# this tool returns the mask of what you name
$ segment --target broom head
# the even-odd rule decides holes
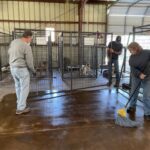
[[[123,109],[119,109],[117,112],[118,115],[122,117],[127,117],[127,114],[125,108],[121,108]]]

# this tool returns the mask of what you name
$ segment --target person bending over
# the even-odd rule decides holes
[[[136,104],[139,92],[140,87],[142,86],[143,88],[143,93],[144,111],[144,118],[148,120],[150,120],[150,50],[143,50],[143,49],[137,42],[133,42],[128,45],[128,48],[131,54],[129,61],[129,64],[131,68],[131,87],[130,96],[132,95],[135,90],[136,91],[132,98],[130,102],[129,107],[127,110],[128,113],[135,112],[136,108]],[[137,90],[135,89],[138,87],[136,86],[140,85]]]

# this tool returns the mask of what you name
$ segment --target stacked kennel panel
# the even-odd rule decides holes
[[[8,53],[9,45],[12,39],[12,35],[0,32],[0,80],[2,80],[6,78],[10,73],[10,71],[8,59]]]
[[[80,33],[76,32],[61,32],[59,36],[58,37],[58,42],[59,62],[59,71],[61,75],[63,81],[64,81],[70,84],[71,88],[72,89],[76,89],[90,87],[99,86],[104,84],[99,73],[100,68],[101,70],[104,68],[102,67],[106,65],[106,49],[107,51],[106,42],[106,37],[108,33],[88,32],[84,32]],[[89,72],[85,74],[82,72],[83,67],[87,65],[91,66],[90,67],[90,71]]]

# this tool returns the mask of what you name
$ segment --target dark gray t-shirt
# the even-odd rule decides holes
[[[108,48],[112,48],[115,52],[120,52],[121,54],[123,46],[120,42],[114,41],[113,41],[109,43]],[[118,59],[118,54],[112,53],[111,56],[112,59]]]
[[[131,74],[135,76],[135,77],[139,77],[140,74],[143,73],[146,75],[148,76],[146,77],[150,77],[150,50],[142,50],[139,54],[135,55],[131,55],[129,61],[129,62],[131,69]]]

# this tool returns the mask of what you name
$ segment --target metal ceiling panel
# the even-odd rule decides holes
[[[131,7],[127,15],[144,15],[145,9],[145,7]]]
[[[120,0],[117,2],[129,3],[133,3],[137,1],[138,0]]]
[[[116,6],[112,7],[110,10],[110,14],[109,12],[110,15],[117,14],[125,14],[126,11],[128,7],[114,7]]]
[[[110,8],[108,15],[108,31],[113,31],[114,29],[114,33],[117,33],[123,31],[122,34],[128,34],[130,30],[131,33],[133,31],[131,30],[133,26],[139,26],[143,25],[148,24],[150,23],[150,0],[120,0],[112,6]],[[114,27],[114,26],[119,28],[123,28],[119,31],[117,31]],[[129,27],[130,25],[130,29]]]

